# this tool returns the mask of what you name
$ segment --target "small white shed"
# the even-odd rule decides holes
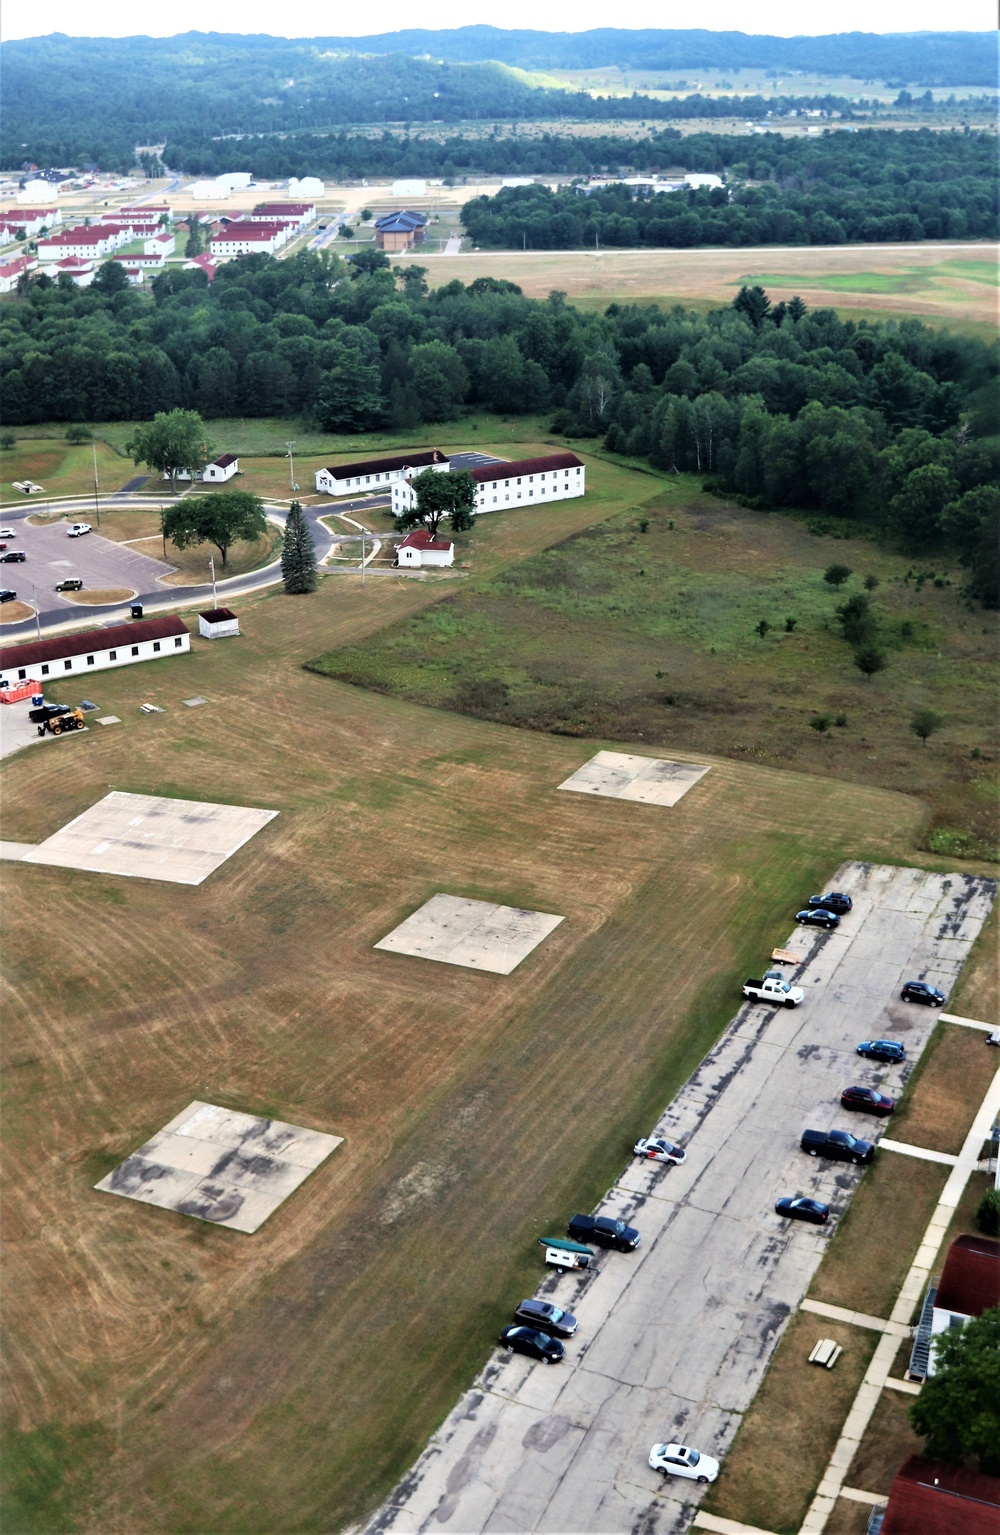
[[[239,466],[238,457],[233,454],[224,454],[205,466],[202,476],[203,482],[218,483],[228,481],[239,472]]]
[[[450,541],[432,538],[427,529],[417,529],[406,536],[397,547],[397,562],[399,566],[417,567],[452,566],[454,559],[454,544]]]
[[[199,634],[203,637],[211,639],[239,635],[239,625],[237,616],[226,607],[199,612]]]

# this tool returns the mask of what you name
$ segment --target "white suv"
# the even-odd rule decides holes
[[[68,529],[68,536],[73,537],[78,537],[90,533],[92,529],[91,525],[87,523],[73,523]]]

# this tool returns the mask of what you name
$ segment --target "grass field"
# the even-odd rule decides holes
[[[457,279],[467,283],[485,274],[517,283],[530,297],[544,297],[555,288],[583,307],[603,310],[610,302],[700,305],[729,303],[743,283],[762,283],[789,297],[795,291],[813,308],[835,306],[845,318],[864,313],[870,318],[912,316],[975,330],[990,339],[995,334],[997,246],[990,244],[953,245],[929,243],[918,245],[877,245],[791,248],[534,252],[490,251],[470,252],[431,263],[427,279],[433,288]]]
[[[895,1139],[945,1153],[956,1154],[961,1150],[973,1120],[997,1068],[996,1052],[988,1046],[981,1031],[940,1022],[920,1061],[915,1083],[909,1083],[903,1102],[892,1118],[890,1133]]]
[[[10,506],[41,501],[41,497],[28,498],[12,488],[11,481],[30,480],[42,485],[47,496],[92,495],[94,487],[94,448],[90,441],[76,446],[65,442],[63,425],[52,429],[53,435],[31,435],[37,428],[25,428],[12,449],[0,449],[0,506]],[[96,443],[99,487],[105,493],[118,489],[137,473],[130,459],[120,456],[103,440]]]
[[[907,857],[922,818],[915,801],[860,785],[726,759],[672,812],[556,794],[554,789],[596,746],[433,711],[336,683],[300,668],[311,655],[359,640],[439,599],[440,587],[344,577],[324,581],[313,598],[266,597],[239,605],[243,638],[150,666],[102,674],[94,698],[123,725],[3,763],[6,836],[37,841],[113,787],[277,808],[278,819],[201,889],[5,865],[5,1266],[9,1507],[27,1509],[21,1528],[121,1532],[327,1531],[363,1514],[403,1471],[486,1356],[497,1325],[540,1275],[533,1237],[596,1199],[622,1165],[635,1123],[650,1123],[732,1014],[741,971],[772,941],[797,891],[821,884],[844,857]],[[345,1135],[337,1155],[254,1239],[93,1193],[93,1182],[195,1096]],[[494,977],[371,953],[372,943],[439,889],[562,913],[567,921],[512,977]],[[498,569],[589,512],[585,500],[493,523],[481,555]],[[603,495],[628,500],[634,481],[608,469]],[[60,934],[40,963],[38,932]],[[198,692],[210,703],[190,713],[179,701]]]
[[[988,857],[997,837],[993,768],[1000,745],[989,673],[999,625],[996,613],[970,613],[958,595],[959,571],[938,572],[918,584],[908,561],[864,539],[829,542],[791,518],[749,512],[703,495],[692,480],[633,474],[628,484],[634,506],[506,573],[470,583],[442,605],[346,651],[325,653],[316,663],[329,675],[440,707],[454,708],[523,727],[728,754],[922,795],[931,807],[929,850]],[[837,598],[821,576],[834,554],[857,573],[843,592],[855,590],[865,572],[878,576],[873,605],[880,611],[890,659],[887,671],[869,682],[860,677],[835,622]],[[926,704],[941,712],[943,729],[922,748],[908,729],[914,710]],[[592,458],[586,500],[615,494],[617,469]],[[493,518],[483,517],[469,541],[473,563]],[[818,714],[830,723],[823,733],[810,727]],[[773,627],[763,640],[755,632],[761,619]]]

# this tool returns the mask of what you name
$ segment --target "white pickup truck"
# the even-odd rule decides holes
[[[766,977],[761,980],[749,979],[743,985],[742,992],[745,997],[775,1006],[796,1007],[804,1001],[805,994],[801,989],[792,987],[781,978]]]

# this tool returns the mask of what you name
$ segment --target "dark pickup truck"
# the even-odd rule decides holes
[[[802,1135],[800,1143],[801,1149],[813,1156],[823,1156],[830,1159],[866,1164],[872,1161],[875,1147],[868,1141],[855,1137],[848,1132],[839,1130],[823,1131],[808,1129]]]
[[[29,709],[28,719],[35,724],[45,724],[49,719],[64,715],[70,712],[71,706],[67,704],[42,703],[42,705]]]
[[[637,1230],[616,1219],[575,1214],[568,1224],[568,1234],[573,1240],[623,1251],[631,1251],[638,1247],[641,1237]]]

